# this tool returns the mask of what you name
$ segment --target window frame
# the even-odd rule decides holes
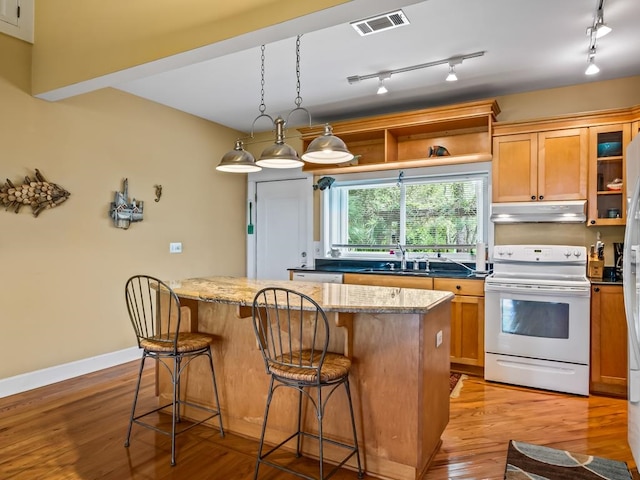
[[[482,216],[479,227],[482,232],[482,238],[477,241],[487,244],[491,250],[494,237],[494,224],[489,219],[492,190],[491,179],[491,162],[479,162],[475,163],[399,170],[378,171],[363,173],[334,175],[335,180],[334,185],[339,186],[349,185],[356,186],[361,185],[365,187],[374,183],[394,185],[400,181],[405,184],[418,183],[427,179],[436,181],[439,177],[446,181],[447,178],[481,176],[487,180],[484,182],[482,211],[477,214]],[[342,228],[346,228],[347,214],[347,204],[336,205],[337,201],[332,199],[331,192],[324,192],[321,204],[321,241],[322,249],[320,258],[330,258],[332,230],[332,222],[342,223]],[[389,260],[389,254],[382,252],[350,252],[340,257],[344,259],[363,260]],[[475,254],[460,252],[457,253],[447,253],[447,257],[453,258],[461,261],[475,261]],[[339,218],[334,220],[331,213],[337,205]],[[411,259],[411,250],[407,250],[408,256]],[[407,233],[400,231],[401,237]],[[430,259],[436,255],[429,254]]]

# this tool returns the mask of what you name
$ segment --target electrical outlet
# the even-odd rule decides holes
[[[436,337],[436,348],[441,346],[443,342],[443,334],[442,330],[441,330],[437,332]]]
[[[169,248],[170,253],[182,253],[182,243],[180,242],[174,242],[170,243],[170,250]]]

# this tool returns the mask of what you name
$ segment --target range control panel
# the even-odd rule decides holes
[[[587,257],[586,247],[582,246],[550,245],[496,245],[493,252],[494,262],[511,261],[515,262],[546,263],[576,263],[581,264],[586,263]]]

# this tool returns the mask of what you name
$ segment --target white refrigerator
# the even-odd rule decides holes
[[[628,440],[636,464],[640,466],[640,134],[628,145],[626,159],[627,207],[627,218],[624,243],[623,266],[624,302],[628,329]]]

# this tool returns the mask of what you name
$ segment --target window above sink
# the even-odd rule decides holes
[[[488,244],[493,237],[488,220],[489,198],[490,164],[478,163],[435,168],[414,169],[337,176],[332,187],[323,191],[323,228],[324,250],[326,257],[354,259],[383,259],[389,261],[401,260],[401,254],[398,244],[406,251],[406,261],[433,259],[440,253],[461,261],[474,261],[477,243]]]

